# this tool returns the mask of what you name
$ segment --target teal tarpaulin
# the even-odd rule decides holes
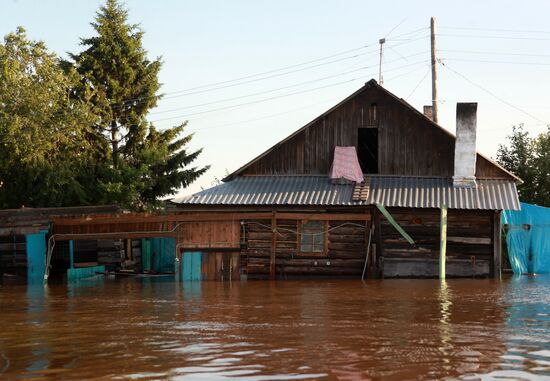
[[[521,211],[504,211],[502,215],[503,223],[507,225],[506,241],[508,250],[508,254],[511,266],[515,274],[530,273],[550,273],[550,208],[542,207],[525,203],[521,203]]]

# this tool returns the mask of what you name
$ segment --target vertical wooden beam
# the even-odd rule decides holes
[[[378,263],[374,265],[381,265],[378,269],[378,276],[383,278],[384,274],[383,273],[383,259],[384,257],[382,239],[382,234],[380,218],[380,213],[377,209],[374,212],[374,221],[375,225],[374,227],[375,231],[376,243],[376,250],[378,259]]]
[[[277,233],[276,230],[277,228],[276,213],[277,212],[273,211],[271,220],[272,236],[271,242],[270,265],[270,279],[273,280],[276,278],[276,237]]]
[[[492,274],[493,278],[500,279],[501,275],[501,256],[502,252],[501,231],[501,211],[495,211],[493,218],[493,259]]]
[[[328,220],[326,220],[323,226],[324,226],[324,250],[323,254],[328,257],[329,236],[330,222],[329,220]]]
[[[441,208],[440,239],[440,248],[439,271],[439,279],[445,279],[446,275],[446,255],[447,233],[447,206],[442,204]]]
[[[130,238],[126,240],[127,253],[126,258],[129,260],[133,260],[133,254],[132,243],[132,239]]]

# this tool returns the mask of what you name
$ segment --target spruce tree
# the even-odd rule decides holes
[[[116,0],[107,0],[106,4],[100,8],[92,25],[96,32],[96,36],[81,39],[81,43],[86,49],[78,54],[71,54],[72,64],[65,63],[66,67],[74,66],[82,77],[81,91],[93,91],[94,112],[101,118],[94,128],[110,145],[105,155],[110,157],[110,162],[96,168],[98,195],[97,203],[116,203],[135,209],[145,209],[158,206],[160,198],[174,193],[178,188],[187,186],[209,168],[187,167],[197,158],[201,151],[189,153],[184,148],[193,135],[182,136],[184,124],[161,132],[145,119],[149,110],[157,105],[159,85],[158,76],[161,66],[160,57],[150,62],[142,45],[143,32],[138,26],[128,23],[128,11]]]
[[[87,182],[88,166],[93,160],[98,145],[92,144],[94,133],[91,127],[96,118],[87,100],[87,93],[82,93],[79,100],[73,96],[72,92],[79,78],[74,71],[64,72],[59,66],[58,57],[47,49],[44,43],[27,39],[24,28],[19,27],[15,33],[8,34],[0,44],[0,208],[67,206],[88,204],[94,196]]]

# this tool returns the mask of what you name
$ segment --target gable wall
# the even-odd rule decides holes
[[[453,175],[454,159],[454,138],[443,130],[435,126],[385,92],[373,86],[367,86],[363,91],[285,142],[277,145],[266,155],[245,168],[242,175],[304,174],[325,174],[329,172],[335,146],[357,146],[357,128],[367,126],[369,106],[373,103],[377,103],[379,130],[379,174],[398,175],[441,176],[449,177]],[[510,176],[485,159],[478,155],[476,173],[477,177],[499,177],[510,178]]]

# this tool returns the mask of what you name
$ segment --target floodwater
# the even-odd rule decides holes
[[[224,283],[206,282],[176,282],[171,279],[94,279],[71,285],[30,286],[0,285],[0,380],[7,380],[268,380],[413,380],[436,379],[487,380],[550,380],[550,277],[537,276],[489,280],[407,280],[334,281],[322,280],[265,282],[257,281]]]

